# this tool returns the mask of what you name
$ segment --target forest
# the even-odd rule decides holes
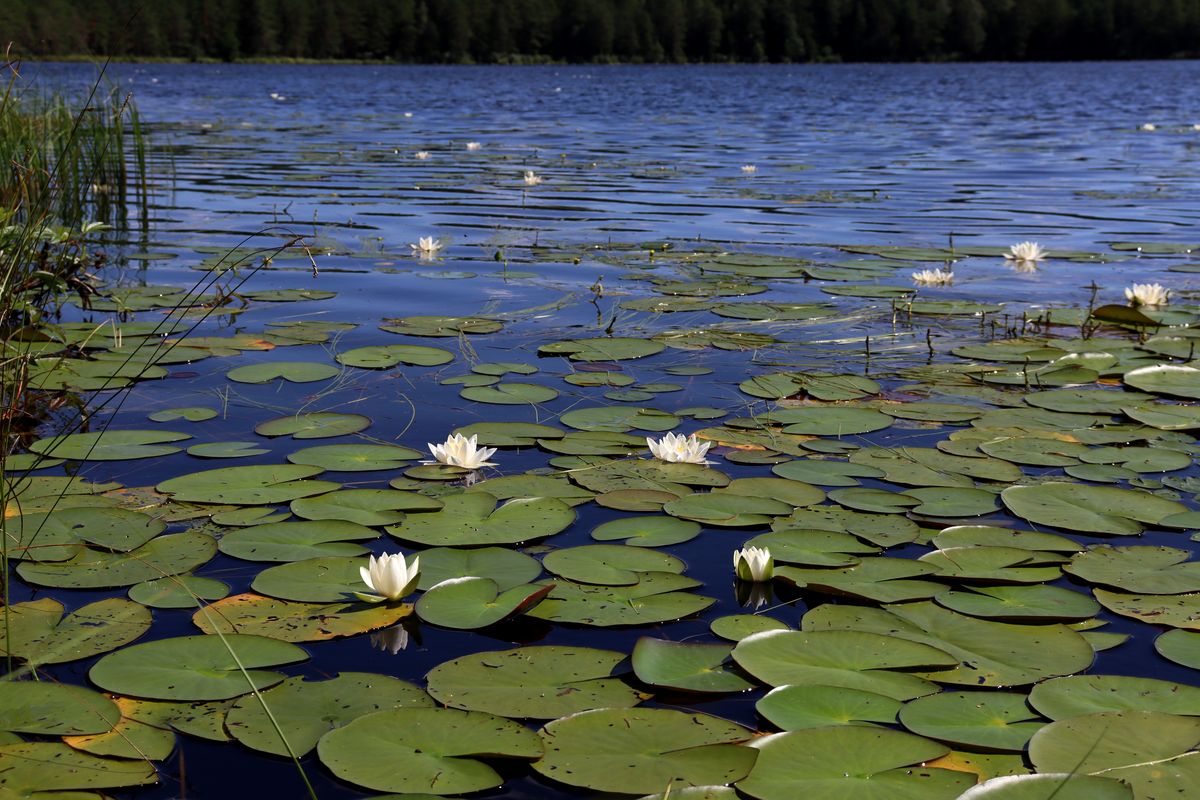
[[[336,0],[3,0],[0,4],[0,43],[13,42],[14,53],[25,58],[95,57],[197,60],[357,60],[439,63],[630,62],[635,63],[1088,60],[1200,57],[1200,0]]]

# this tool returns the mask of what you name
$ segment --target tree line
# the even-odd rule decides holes
[[[122,58],[371,60],[430,63],[628,62],[640,63],[1138,59],[1200,56],[1200,0],[0,0],[0,46],[11,40],[16,53],[27,57],[86,56]]]

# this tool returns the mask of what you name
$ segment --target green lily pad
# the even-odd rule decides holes
[[[389,369],[402,363],[417,366],[435,366],[453,362],[454,356],[451,352],[438,348],[416,345],[373,345],[351,349],[338,354],[335,360],[346,366],[368,369]]]
[[[1190,551],[1177,548],[1148,546],[1116,547],[1099,545],[1075,554],[1064,570],[1092,584],[1100,584],[1136,593],[1177,594],[1200,591],[1200,562],[1189,562]]]
[[[139,604],[153,608],[168,609],[191,608],[197,607],[203,601],[212,601],[219,600],[227,596],[230,590],[228,585],[218,580],[188,575],[177,575],[143,582],[130,587],[129,597]]]
[[[359,570],[365,564],[362,558],[348,557],[314,557],[266,568],[258,574],[250,584],[253,591],[278,599],[312,603],[329,603],[352,600],[355,592],[368,592],[369,588],[363,582]]]
[[[28,446],[31,451],[47,457],[86,461],[131,460],[178,453],[181,448],[166,443],[174,442],[191,438],[188,434],[166,431],[136,430],[106,430],[99,432],[70,434],[36,440]]]
[[[1020,468],[1009,462],[988,457],[966,457],[949,454],[933,448],[900,447],[896,448],[863,448],[850,455],[850,462],[860,466],[872,467],[882,472],[884,478],[894,483],[911,486],[952,487],[973,487],[975,480],[980,480],[1012,483],[1023,477]]]
[[[693,692],[739,692],[754,688],[754,684],[748,681],[731,668],[730,655],[732,648],[727,644],[685,643],[642,637],[637,641],[632,654],[633,669],[639,680],[649,685]]]
[[[1156,404],[1150,407],[1127,405],[1122,407],[1121,411],[1127,416],[1146,425],[1163,430],[1192,430],[1200,427],[1200,408],[1189,405],[1178,405]]]
[[[1065,773],[1043,773],[1026,775],[1012,775],[993,778],[968,789],[957,800],[1135,800],[1131,789],[1120,781],[1103,777]]]
[[[543,565],[547,571],[574,582],[614,586],[638,584],[641,573],[650,572],[683,573],[685,566],[684,562],[673,556],[647,548],[624,545],[593,544],[553,550],[543,558]]]
[[[1104,712],[1135,711],[1151,711],[1190,716],[1200,716],[1200,688],[1158,679],[1113,675],[1074,675],[1052,679],[1034,686],[1028,700],[1029,704],[1041,714],[1053,720]]]
[[[673,414],[655,409],[618,406],[597,407],[573,409],[561,415],[560,423],[579,430],[594,431],[625,432],[635,429],[656,432],[672,431],[681,423],[679,417]]]
[[[923,516],[961,518],[986,515],[998,509],[999,505],[995,493],[980,489],[957,487],[931,487],[906,490],[903,494],[921,501],[919,505],[911,509],[916,514]]]
[[[520,724],[483,712],[438,708],[401,708],[367,714],[325,734],[317,744],[320,761],[340,779],[372,790],[407,794],[421,792],[443,795],[454,795],[500,787],[505,779],[477,757],[535,759],[542,755],[542,746],[535,734]]]
[[[903,704],[899,701],[883,695],[851,688],[815,685],[792,685],[775,688],[756,703],[755,708],[758,713],[783,730],[795,730],[840,725],[869,723],[892,724]]]
[[[802,568],[783,566],[777,568],[776,576],[800,587],[806,587],[834,594],[866,598],[879,602],[894,602],[930,598],[944,591],[944,585],[923,577],[940,572],[939,566],[914,560],[889,557],[866,558],[851,566],[832,569]]]
[[[37,512],[9,518],[6,523],[7,555],[9,559],[24,559],[48,562],[61,562],[80,554],[80,544],[91,544],[111,550],[126,552],[146,544],[166,528],[163,522],[146,514],[120,508],[76,508],[64,507],[48,512]]]
[[[542,566],[537,560],[521,552],[499,547],[487,547],[468,549],[437,547],[420,551],[420,579],[418,588],[424,591],[444,581],[465,576],[488,578],[494,581],[501,592],[530,583],[542,573]]]
[[[1155,523],[1168,516],[1188,510],[1182,504],[1155,496],[1147,492],[1113,487],[1051,482],[1037,485],[1008,487],[1001,494],[1001,499],[1011,512],[1031,522],[1088,533],[1107,533],[1117,535],[1131,535],[1140,533],[1143,529],[1142,523]]]
[[[953,656],[934,647],[911,641],[900,641],[881,634],[853,631],[833,631],[807,632],[786,630],[759,633],[741,640],[734,649],[733,658],[745,670],[771,686],[799,685],[836,687],[863,690],[900,700],[907,700],[935,692],[936,686],[908,672],[914,668],[953,664]]]
[[[710,629],[715,635],[728,640],[737,642],[753,634],[771,630],[789,630],[788,625],[770,616],[755,614],[735,614],[715,618],[710,625]]]
[[[216,410],[208,407],[179,407],[160,410],[148,415],[149,420],[157,422],[169,422],[179,420],[184,420],[192,422],[199,422],[214,418],[219,414]]]
[[[1029,743],[1029,758],[1040,772],[1069,772],[1073,774],[1098,775],[1128,783],[1133,789],[1135,798],[1186,797],[1200,782],[1200,759],[1194,755],[1196,742],[1200,740],[1200,719],[1146,711],[1123,711],[1079,716],[1057,721],[1041,729]]]
[[[591,538],[601,541],[610,541],[623,540],[626,544],[644,547],[659,547],[682,543],[693,539],[700,534],[701,526],[697,522],[666,516],[647,516],[624,517],[603,523],[591,531]]]
[[[598,791],[612,791],[632,794],[653,792],[668,786],[679,787],[727,784],[746,776],[754,762],[755,752],[738,744],[751,736],[751,732],[741,726],[700,713],[686,713],[670,709],[598,709],[575,714],[548,723],[541,732],[546,754],[532,766],[538,773],[561,782]]]
[[[445,496],[442,510],[407,517],[400,525],[388,526],[387,531],[397,538],[432,546],[466,546],[514,544],[555,534],[567,528],[575,519],[575,512],[560,500],[553,498],[517,498],[497,507],[495,498],[482,491]]]
[[[848,436],[882,430],[892,425],[892,418],[873,409],[841,405],[833,406],[815,406],[777,410],[758,418],[785,425],[784,433],[819,436]]]
[[[0,790],[13,799],[39,796],[48,800],[90,800],[101,797],[89,791],[147,785],[157,782],[158,776],[152,762],[142,759],[120,759],[100,757],[76,750],[60,742],[24,742],[0,745]]]
[[[582,647],[548,646],[527,646],[510,650],[469,654],[440,664],[427,674],[428,689],[433,698],[448,706],[517,718],[548,719],[597,708],[627,708],[639,704],[644,696],[613,674],[626,657],[625,653]]]
[[[782,530],[756,536],[746,542],[747,547],[767,548],[777,564],[798,564],[806,566],[833,567],[845,567],[857,564],[860,560],[856,554],[870,554],[878,552],[878,548],[864,543],[851,534],[830,531],[812,530]]]
[[[885,476],[883,470],[870,466],[831,460],[815,459],[796,459],[772,467],[772,472],[782,478],[821,486],[850,487],[859,485],[858,478],[879,478]]]
[[[984,546],[973,546],[946,550],[939,549],[921,556],[920,562],[938,567],[939,574],[943,579],[966,583],[1040,583],[1057,579],[1061,575],[1057,565],[1043,566],[1030,565],[1034,553],[1020,548]]]
[[[379,326],[382,330],[403,335],[435,337],[457,337],[461,334],[487,334],[496,332],[502,329],[503,325],[502,321],[478,317],[433,316],[419,315],[390,320],[387,324]]]
[[[856,800],[953,800],[976,781],[973,774],[920,766],[949,752],[949,747],[914,735],[884,728],[845,725],[822,728],[812,728],[776,734],[756,740],[750,745],[759,751],[759,757],[749,776],[736,784],[740,791],[760,800],[793,800],[800,797],[810,800],[839,800],[852,797]]]
[[[120,719],[120,711],[115,703],[100,693],[83,687],[47,682],[13,681],[0,681],[0,730],[13,732],[46,735],[70,735],[95,734],[110,731]]]
[[[529,616],[554,622],[580,624],[598,627],[651,624],[684,618],[701,611],[716,601],[712,598],[693,594],[682,590],[697,587],[699,582],[681,575],[651,572],[641,574],[639,583],[632,586],[595,586],[560,580],[551,583],[552,591],[540,604],[527,612]]]
[[[244,593],[228,597],[197,610],[192,616],[193,623],[207,634],[221,634],[227,638],[229,634],[261,636],[288,642],[322,641],[391,627],[411,613],[411,605],[398,603],[310,603],[265,597],[254,593]]]
[[[89,670],[89,678],[101,688],[117,694],[158,699],[181,700],[214,700],[230,698],[268,687],[283,680],[283,674],[259,668],[299,662],[308,658],[307,653],[298,646],[266,637],[228,634],[221,637],[198,635],[162,639],[130,646],[104,656]]]
[[[409,512],[437,511],[443,507],[443,503],[438,499],[415,493],[384,489],[347,489],[321,495],[316,497],[293,500],[290,505],[292,512],[306,520],[341,521],[368,526],[390,525],[402,521]]]
[[[539,355],[565,355],[573,361],[614,361],[640,358],[656,354],[665,349],[664,345],[654,340],[624,337],[601,337],[584,339],[569,339],[541,346],[538,350]]]
[[[594,466],[572,470],[570,477],[575,483],[594,492],[607,493],[622,490],[646,490],[658,492],[670,492],[677,497],[686,493],[685,486],[717,487],[727,485],[730,479],[722,473],[705,465],[685,463],[669,463],[656,460],[632,459],[602,462]]]
[[[1170,595],[1154,594],[1136,594],[1108,591],[1101,588],[1094,588],[1092,593],[1102,606],[1114,613],[1158,625],[1165,625],[1183,629],[1200,630],[1200,593]]]
[[[1192,399],[1200,399],[1200,369],[1193,367],[1174,364],[1160,364],[1134,369],[1124,374],[1123,379],[1126,384],[1148,392]]]
[[[914,541],[918,538],[920,531],[916,523],[906,518],[894,515],[861,513],[835,506],[822,505],[799,509],[787,518],[776,519],[771,525],[776,531],[792,529],[819,530],[834,532],[847,532],[878,546],[887,547]]]
[[[6,624],[0,627],[0,654],[22,659],[30,666],[68,662],[90,657],[113,650],[137,639],[150,628],[151,615],[142,605],[119,598],[107,598],[85,605],[64,617],[65,609],[60,602],[51,598],[41,598],[37,600],[14,604],[6,608]]]
[[[807,483],[780,478],[760,477],[758,478],[739,478],[732,481],[727,485],[713,490],[720,494],[733,494],[745,496],[769,498],[787,503],[794,507],[810,506],[821,502],[826,494],[820,489]]]
[[[766,525],[771,523],[773,517],[791,513],[795,508],[788,503],[770,498],[725,493],[707,492],[687,494],[664,504],[663,510],[673,516],[696,521],[709,526],[736,527]]]
[[[1092,663],[1094,652],[1090,644],[1077,632],[1061,625],[1024,626],[975,619],[940,607],[929,601],[888,605],[881,609],[827,604],[811,610],[803,618],[804,631],[871,631],[911,642],[928,644],[954,656],[958,666],[945,670],[926,671],[918,675],[943,683],[976,686],[1015,686],[1081,671]]]
[[[505,405],[538,404],[548,402],[556,398],[560,393],[552,388],[530,383],[499,383],[489,386],[464,387],[459,393],[462,398],[470,401]]]
[[[367,714],[395,708],[433,707],[433,700],[415,685],[388,676],[357,672],[344,672],[330,680],[314,681],[299,677],[291,678],[263,692],[260,698],[249,694],[236,701],[226,716],[226,728],[235,739],[253,749],[285,757],[305,755],[313,749],[323,735]],[[280,737],[276,725],[287,737],[286,744]],[[263,706],[270,709],[269,716]]]
[[[371,444],[365,443],[325,445],[314,446],[295,451],[287,456],[289,462],[319,467],[326,470],[341,471],[358,471],[391,470],[407,467],[407,462],[421,458],[422,453],[404,446]]]
[[[993,750],[1021,752],[1028,740],[1045,724],[1026,706],[1026,695],[1002,692],[957,691],[939,693],[915,699],[905,704],[899,713],[899,721],[913,733],[957,745]]]
[[[291,521],[256,525],[226,533],[219,542],[219,549],[224,554],[252,561],[298,561],[315,557],[356,556],[366,554],[366,548],[356,543],[378,538],[378,532],[358,523],[338,520],[318,520],[314,521]]]
[[[167,480],[157,485],[157,491],[172,495],[176,501],[203,503],[239,505],[269,505],[324,493],[340,488],[336,483],[307,479],[321,472],[319,467],[289,464],[282,465],[241,466],[202,471]]]
[[[551,426],[531,423],[511,422],[481,422],[458,428],[452,431],[467,438],[476,437],[480,446],[515,447],[534,446],[538,440],[562,438],[563,430]]]
[[[1155,639],[1154,646],[1156,651],[1165,658],[1176,663],[1196,669],[1200,669],[1200,633],[1179,629],[1175,629],[1162,634]]]
[[[210,442],[193,445],[186,450],[189,455],[201,458],[241,458],[262,455],[270,452],[270,450],[260,447],[258,442],[231,441],[233,442]]]
[[[434,586],[421,595],[416,604],[416,613],[427,622],[454,629],[474,629],[486,627],[517,615],[534,606],[550,592],[551,586],[531,584],[523,585],[502,591],[493,579],[480,577],[451,578]]]
[[[280,379],[293,383],[306,383],[327,380],[339,374],[340,370],[332,365],[314,362],[281,361],[246,365],[229,370],[225,375],[229,380],[240,383],[255,384],[264,384]]]
[[[467,490],[471,492],[483,492],[501,500],[517,498],[556,498],[571,506],[579,505],[592,499],[593,494],[572,484],[564,478],[536,475],[513,475],[494,478],[476,483]]]
[[[254,430],[260,435],[271,437],[290,435],[296,439],[307,439],[328,438],[346,435],[363,430],[370,425],[370,419],[362,415],[331,412],[313,412],[280,417],[258,424]]]
[[[194,531],[160,536],[128,552],[116,552],[88,547],[82,548],[69,560],[52,563],[21,562],[16,571],[25,580],[36,585],[70,588],[98,588],[128,586],[161,577],[189,572],[208,562],[216,553],[216,542],[211,536]]]
[[[974,586],[968,591],[953,590],[936,595],[934,599],[939,605],[970,616],[1014,622],[1076,621],[1096,616],[1100,609],[1099,604],[1086,594],[1057,586],[1033,585],[1029,586]]]

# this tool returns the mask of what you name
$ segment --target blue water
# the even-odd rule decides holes
[[[566,336],[598,334],[614,318],[636,336],[681,323],[688,315],[633,321],[615,307],[622,298],[650,294],[642,279],[672,272],[646,256],[617,267],[605,248],[661,240],[697,240],[733,249],[835,261],[853,258],[835,245],[1000,246],[1032,238],[1051,248],[1108,253],[1113,241],[1200,242],[1200,62],[1104,64],[613,67],[518,67],[111,65],[106,78],[132,93],[158,145],[152,157],[161,170],[152,217],[117,239],[112,280],[186,286],[200,278],[198,247],[270,246],[298,233],[318,247],[318,278],[298,260],[252,277],[250,289],[301,287],[338,292],[333,301],[254,305],[242,315],[217,315],[202,333],[260,332],[265,321],[296,318],[359,322],[336,347],[398,342],[375,329],[380,319],[415,314],[511,313],[515,321],[505,333],[471,340],[480,360],[535,360],[536,345]],[[304,389],[236,385],[223,418],[205,424],[213,440],[253,438],[249,427],[306,403],[372,416],[371,436],[420,448],[461,424],[496,418],[546,422],[598,392],[565,395],[545,410],[471,404],[436,379],[465,372],[462,358],[447,367],[357,376],[334,395],[315,398]],[[701,617],[652,628],[596,631],[524,621],[477,634],[424,627],[397,656],[372,648],[368,637],[306,645],[314,658],[291,673],[318,676],[345,670],[379,671],[418,682],[429,668],[461,654],[522,643],[585,644],[629,651],[639,636],[706,637],[709,619],[737,611],[727,557],[746,532],[709,529],[701,540],[672,548],[718,602]],[[1135,258],[1116,264],[1053,263],[1035,273],[1016,273],[999,259],[973,259],[956,269],[957,283],[934,297],[1008,303],[1015,315],[1053,303],[1086,303],[1094,280],[1102,302],[1117,302],[1129,280],[1162,280],[1183,294],[1191,276],[1164,271],[1186,259]],[[876,367],[922,362],[927,324],[958,337],[974,323],[888,324],[885,302],[827,296],[814,284],[788,280],[754,299],[835,303],[842,317],[786,336],[794,345],[764,353],[758,362],[848,367],[842,353],[860,353],[863,335],[884,336]],[[290,763],[182,736],[159,786],[122,796],[159,799],[302,795]],[[328,359],[325,348],[311,346],[172,367],[174,380],[138,386],[113,424],[144,428],[144,413],[173,405],[214,405],[226,369],[259,359]],[[737,382],[758,371],[747,354],[669,353],[671,360],[713,366],[717,374],[650,403],[660,408],[721,404],[740,414]],[[85,474],[114,477],[133,487],[206,466],[181,453],[151,461],[87,467]],[[1134,642],[1099,657],[1095,672],[1145,673],[1151,652],[1146,626],[1120,619],[1106,629],[1135,633]],[[87,87],[97,72],[86,65],[28,64],[23,74],[35,88]],[[517,770],[504,789],[483,796],[504,799],[584,796]],[[754,695],[686,703],[754,726]],[[260,566],[220,557],[202,571],[243,590]],[[560,546],[587,543],[589,529],[618,513],[586,506],[580,523],[553,541]],[[322,798],[367,796],[338,782],[311,757],[305,762]],[[155,636],[193,633],[187,612],[156,612]],[[408,243],[432,234],[447,245],[435,262],[413,260]],[[506,473],[545,466],[545,452],[504,452]],[[271,454],[242,464],[279,462],[297,443],[271,440]],[[536,244],[576,248],[580,259],[539,257]],[[173,260],[121,262],[119,256],[144,250],[174,254]],[[1189,670],[1158,661],[1152,674],[1190,682]],[[771,612],[794,627],[805,608],[802,601]],[[626,371],[642,380],[661,376],[654,368],[627,361]],[[540,362],[543,380],[567,372],[556,358]],[[720,464],[733,477],[765,474],[764,468]],[[64,678],[82,681],[89,661],[58,670]],[[608,292],[593,303],[588,287],[601,275]],[[331,480],[378,481],[378,474],[330,476]],[[544,177],[542,186],[525,186],[525,169]]]

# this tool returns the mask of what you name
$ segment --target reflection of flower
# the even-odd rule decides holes
[[[953,284],[954,279],[954,275],[953,271],[937,268],[932,270],[923,270],[912,273],[912,279],[917,285],[924,286],[941,286]]]
[[[370,643],[372,647],[388,652],[393,655],[407,648],[409,641],[409,632],[401,623],[390,628],[370,634]]]
[[[469,151],[477,151],[482,147],[481,143],[476,141],[466,142],[466,149]]]
[[[413,155],[419,160],[424,160],[429,158],[430,154],[428,151],[418,151]]]
[[[1025,241],[1010,246],[1010,253],[1003,254],[1005,259],[1020,261],[1035,261],[1042,260],[1048,257],[1048,252],[1041,247],[1038,243],[1030,241]]]
[[[734,567],[738,578],[745,581],[767,581],[773,577],[774,561],[768,548],[752,547],[754,546],[735,551],[733,558]]]
[[[486,460],[496,452],[496,448],[478,447],[477,442],[477,435],[467,438],[458,433],[450,435],[445,443],[437,445],[431,443],[427,445],[437,462],[423,462],[427,463],[438,463],[470,469],[477,469],[487,466],[496,466],[496,464]]]
[[[1011,266],[1014,271],[1020,273],[1030,273],[1038,271],[1038,261],[1010,259],[1007,263]]]
[[[538,185],[543,182],[543,178],[530,170],[525,170],[523,177],[524,183],[527,185]]]
[[[752,174],[756,173],[757,169],[756,165],[749,164],[741,166],[741,171],[746,174]]]
[[[410,243],[410,247],[415,255],[424,258],[433,257],[443,247],[442,243],[438,240],[429,235],[428,237],[420,237],[417,243]]]
[[[419,578],[419,556],[415,556],[409,565],[402,553],[390,554],[383,553],[377,558],[372,555],[369,560],[368,566],[360,567],[360,577],[378,595],[371,595],[363,593],[355,593],[360,599],[370,602],[379,602],[384,600],[395,601],[400,600],[416,588]]]
[[[1135,284],[1123,290],[1130,305],[1135,307],[1144,306],[1160,306],[1168,303],[1170,292],[1158,283],[1150,284]]]
[[[702,464],[709,463],[704,457],[713,442],[700,442],[694,433],[687,436],[668,433],[659,440],[655,440],[649,437],[646,438],[647,444],[653,456],[665,462]]]
[[[773,588],[771,582],[752,582],[737,580],[735,586],[736,599],[740,606],[755,609],[759,609],[773,601]]]

